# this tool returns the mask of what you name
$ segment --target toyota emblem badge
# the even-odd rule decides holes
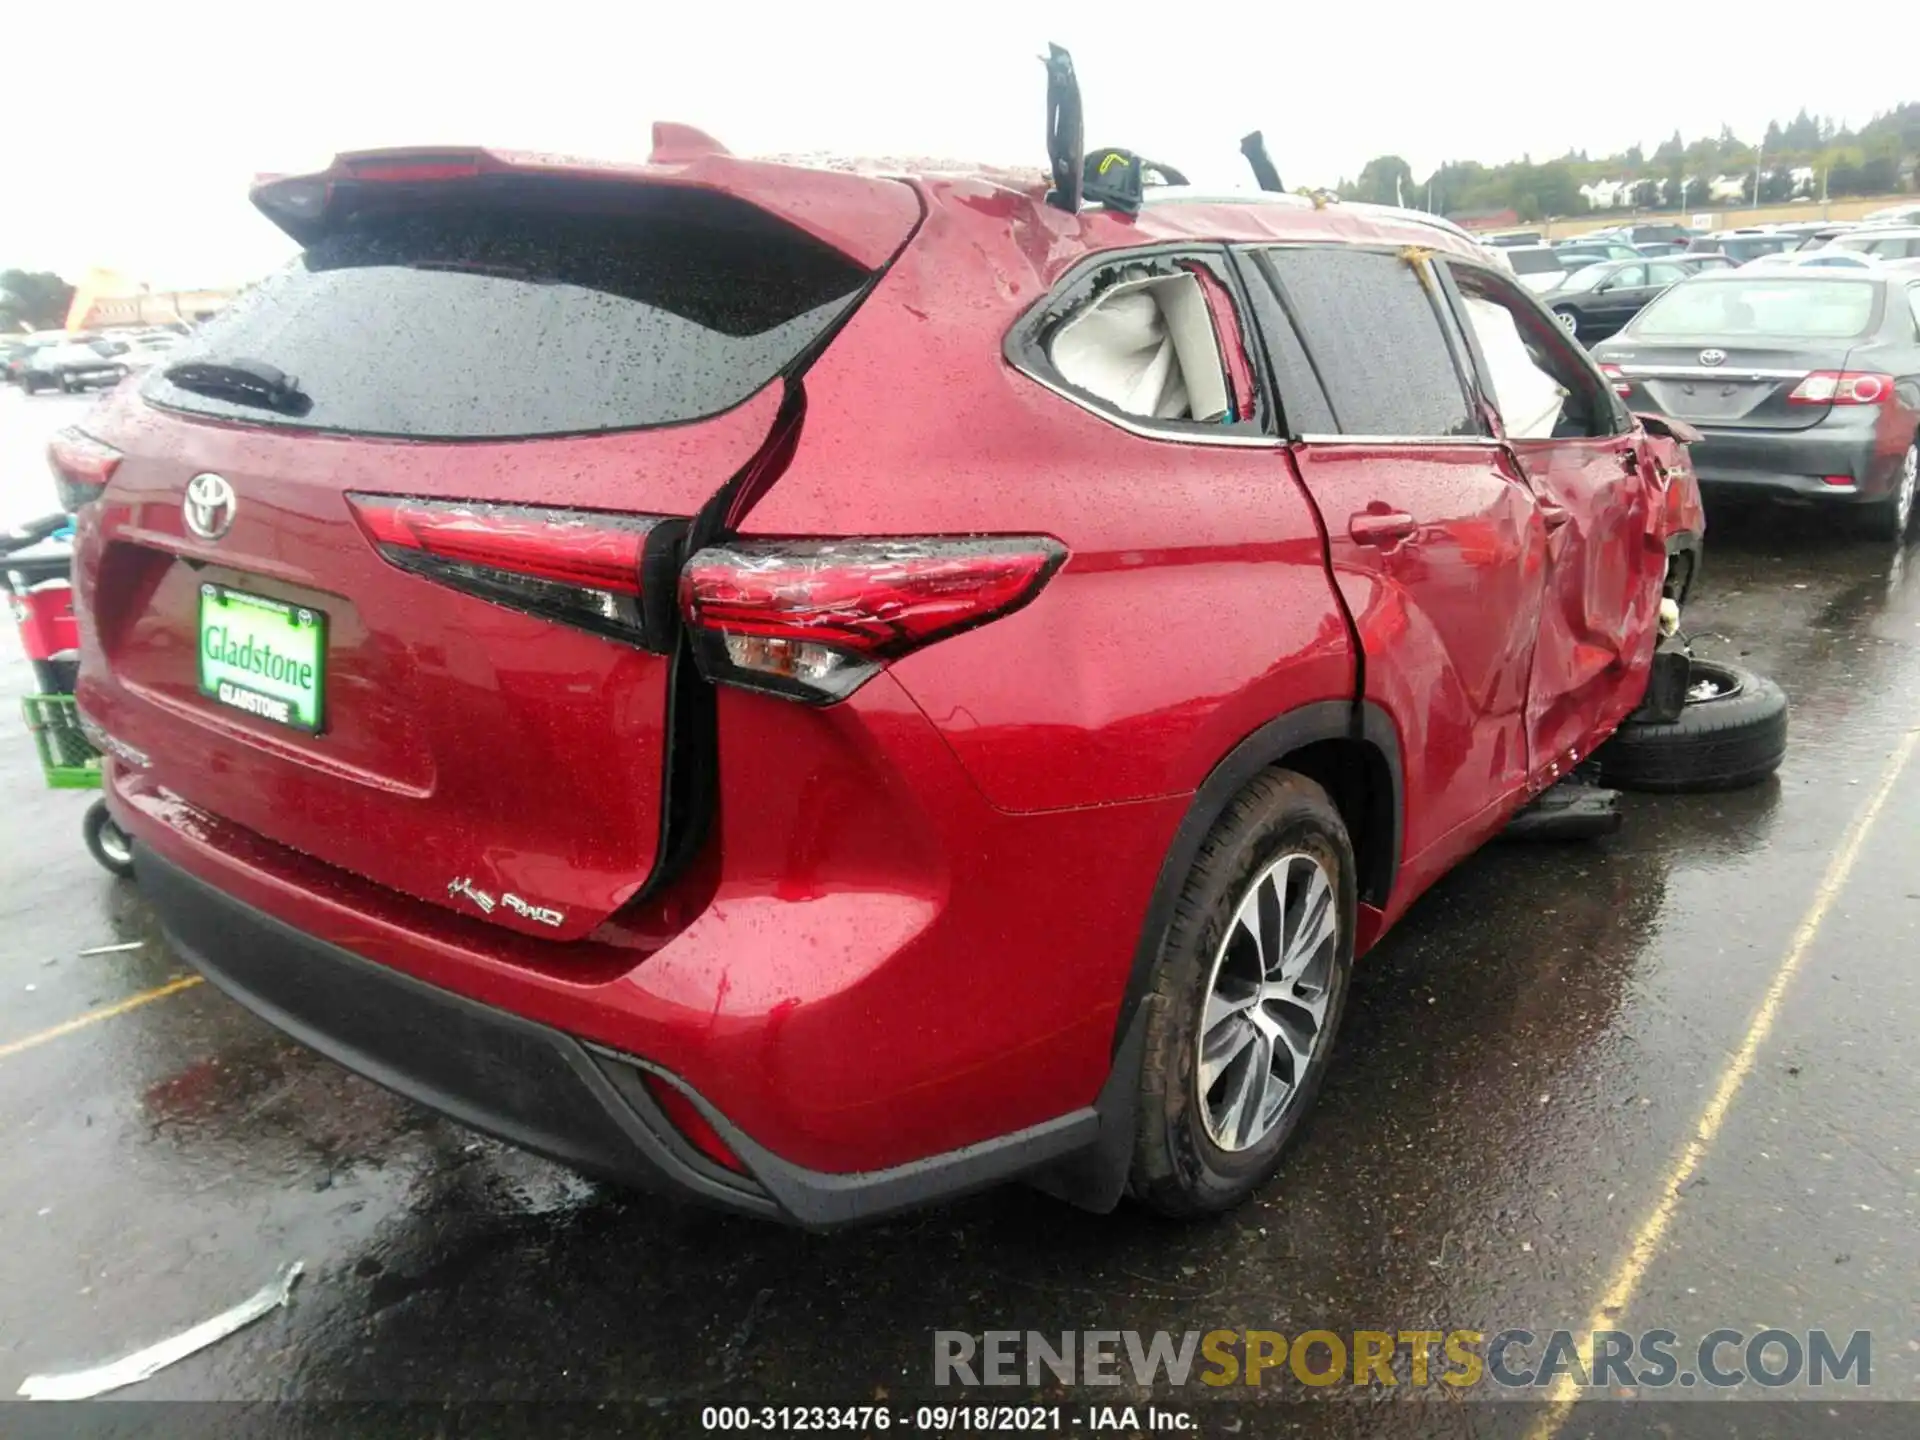
[[[203,473],[193,477],[188,483],[183,502],[183,517],[188,530],[203,540],[216,541],[226,534],[232,524],[236,508],[236,497],[229,482],[217,474]]]

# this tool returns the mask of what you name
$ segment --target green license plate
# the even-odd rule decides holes
[[[315,735],[323,728],[326,618],[323,612],[213,584],[200,585],[198,624],[198,689],[219,704],[295,730]]]

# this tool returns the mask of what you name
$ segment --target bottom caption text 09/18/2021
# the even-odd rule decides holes
[[[1185,1409],[1150,1405],[1097,1405],[1085,1404],[1027,1405],[955,1404],[896,1406],[882,1403],[853,1405],[710,1405],[702,1408],[699,1421],[704,1431],[893,1431],[934,1434],[1047,1432],[1192,1433],[1198,1429],[1197,1417]]]

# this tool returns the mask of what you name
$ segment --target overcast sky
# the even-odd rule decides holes
[[[1510,0],[1439,10],[1364,4],[1127,8],[1111,3],[909,3],[792,5],[579,3],[574,0],[424,6],[405,0],[289,4],[188,0],[8,6],[4,127],[0,131],[0,264],[78,273],[98,264],[168,287],[234,284],[278,263],[291,248],[244,198],[253,173],[317,168],[339,149],[446,142],[643,159],[654,118],[679,119],[708,129],[737,153],[918,154],[1043,166],[1043,70],[1036,58],[1051,39],[1073,50],[1086,99],[1088,144],[1121,144],[1180,166],[1197,182],[1250,184],[1236,140],[1260,127],[1287,185],[1330,184],[1384,150],[1403,153],[1420,175],[1447,158],[1545,158],[1577,145],[1595,154],[1730,124],[1746,139],[1801,107],[1857,123],[1920,92],[1908,44],[1784,44],[1781,30],[1711,5],[1596,12]]]

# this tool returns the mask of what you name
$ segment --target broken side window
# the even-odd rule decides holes
[[[1499,412],[1509,439],[1604,436],[1615,432],[1614,408],[1594,373],[1574,356],[1563,332],[1533,301],[1508,282],[1488,272],[1457,265],[1452,272],[1461,300],[1463,319],[1472,334],[1490,398]]]
[[[1156,274],[1145,265],[1130,265],[1115,271],[1092,300],[1060,322],[1047,343],[1047,356],[1063,380],[1128,414],[1150,419],[1219,422],[1238,418],[1205,293],[1197,274],[1184,270]]]

